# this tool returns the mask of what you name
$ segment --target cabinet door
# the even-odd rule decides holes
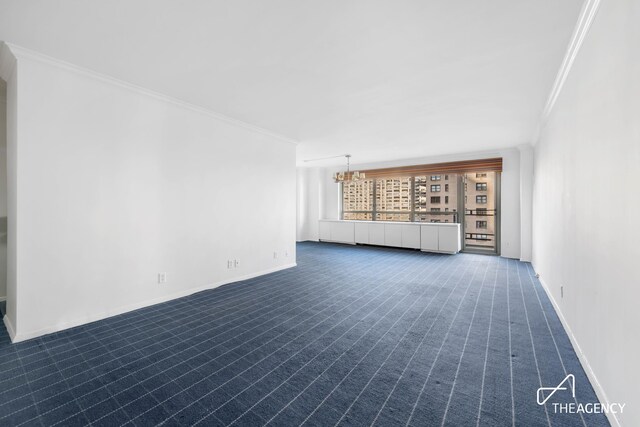
[[[439,251],[438,240],[439,239],[438,232],[438,227],[434,225],[421,225],[421,244],[420,249],[426,251]]]
[[[369,242],[369,224],[367,223],[355,223],[355,243],[366,244],[370,243]]]
[[[385,245],[393,247],[402,247],[402,224],[385,224]]]
[[[453,253],[457,253],[460,249],[460,243],[459,228],[452,226],[440,226],[439,229],[439,246],[438,244],[439,251]]]
[[[321,221],[319,223],[319,239],[322,240],[331,240],[331,222]]]
[[[337,221],[331,223],[331,240],[338,242],[349,243],[355,243],[354,238],[354,223],[346,222],[341,222]]]
[[[376,245],[385,245],[385,224],[369,224],[369,244]]]
[[[421,238],[419,225],[410,225],[402,225],[402,247],[407,248],[420,249],[420,244]]]

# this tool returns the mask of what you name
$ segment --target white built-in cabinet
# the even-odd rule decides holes
[[[365,244],[409,248],[432,252],[456,253],[461,250],[461,234],[460,224],[438,223],[400,223],[376,221],[353,221],[331,220],[320,220],[319,227],[319,240],[351,244]]]

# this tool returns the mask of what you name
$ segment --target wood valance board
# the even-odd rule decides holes
[[[502,158],[491,158],[489,159],[471,160],[430,164],[396,167],[379,169],[359,170],[360,173],[365,173],[366,179],[383,178],[406,176],[422,176],[447,173],[482,172],[487,171],[502,172]]]

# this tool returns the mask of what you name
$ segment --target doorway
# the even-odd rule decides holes
[[[477,172],[467,172],[462,175],[462,190],[463,196],[461,201],[463,205],[462,212],[463,240],[463,251],[467,252],[500,255],[499,239],[500,235],[500,214],[499,210],[500,190],[500,173],[492,171],[479,171]]]

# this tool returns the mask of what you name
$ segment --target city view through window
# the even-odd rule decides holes
[[[494,251],[496,247],[496,172],[468,172],[463,174],[447,173],[409,177],[390,177],[344,182],[342,186],[342,219],[349,220],[448,223],[463,223],[465,249]]]

